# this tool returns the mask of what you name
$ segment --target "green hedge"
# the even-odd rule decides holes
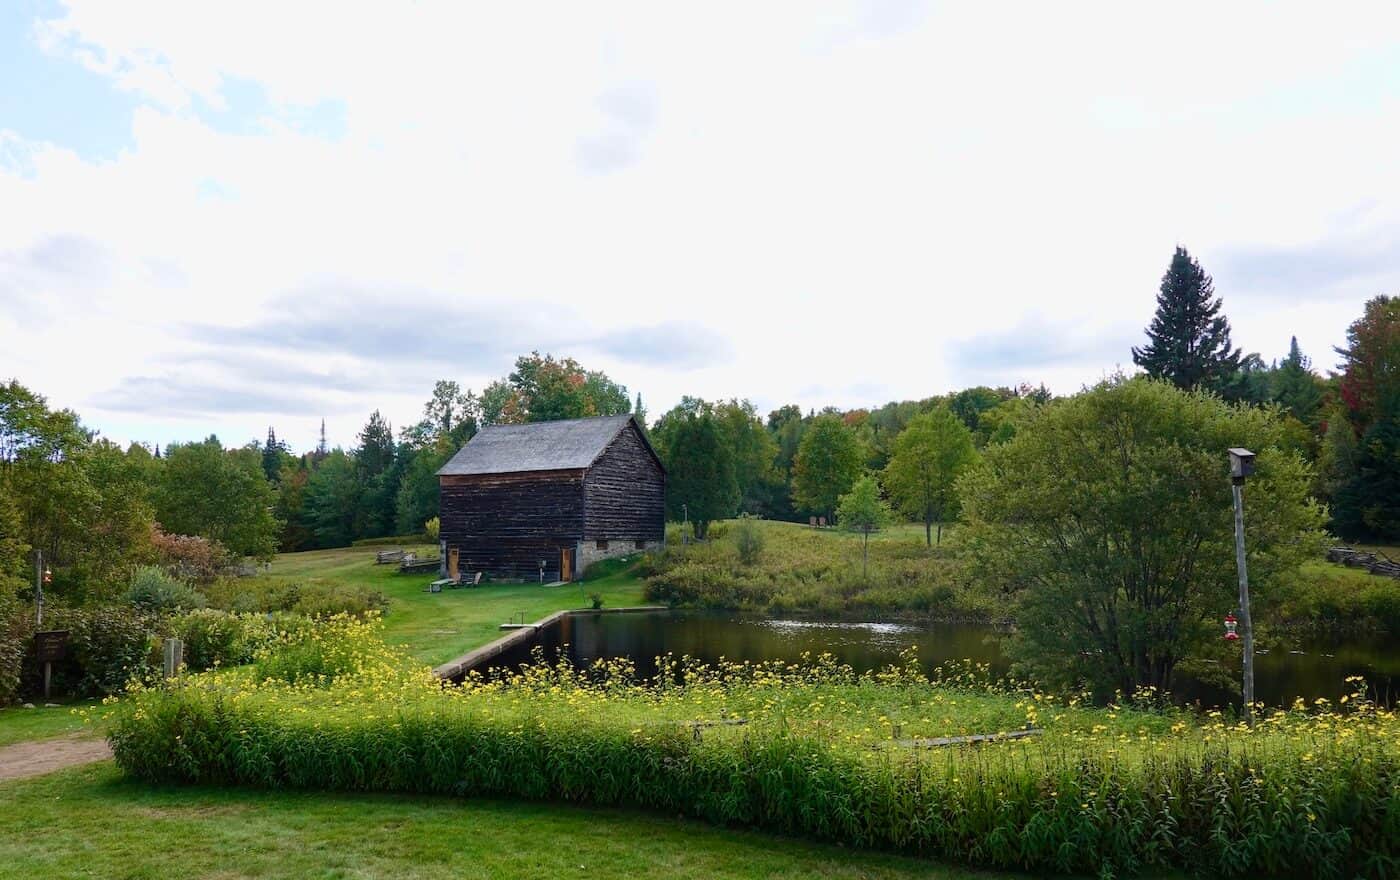
[[[428,538],[423,532],[410,535],[392,536],[360,539],[352,542],[350,547],[380,547],[384,546],[399,547],[409,547],[428,543]]]

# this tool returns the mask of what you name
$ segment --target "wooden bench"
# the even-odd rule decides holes
[[[461,579],[455,580],[451,578],[441,578],[430,583],[425,589],[425,591],[434,593],[441,592],[443,587],[455,588],[464,587],[475,587],[481,584],[483,573],[479,570],[472,578],[465,581]]]

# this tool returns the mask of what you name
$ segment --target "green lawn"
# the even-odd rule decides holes
[[[606,608],[643,604],[641,581],[621,573],[580,584],[552,587],[535,584],[485,584],[477,588],[450,589],[434,594],[423,590],[437,575],[399,575],[395,565],[374,565],[375,547],[305,552],[279,555],[272,563],[271,577],[294,579],[314,579],[349,584],[361,584],[382,591],[391,601],[385,617],[386,638],[390,643],[406,645],[414,657],[432,665],[441,664],[500,636],[499,626],[521,612],[528,623],[558,610],[590,607],[589,593],[599,592]],[[435,553],[434,548],[424,547],[419,552]]]
[[[695,821],[616,810],[487,800],[153,787],[124,781],[110,761],[30,780],[0,784],[0,878],[79,877],[122,878],[380,878],[627,878],[643,876],[674,878],[901,878],[993,880],[1015,876],[951,868],[916,859],[856,851],[739,830],[720,829]]]
[[[18,705],[10,707],[0,708],[0,747],[18,742],[50,738],[76,732],[85,726],[82,718],[73,714],[71,709],[94,706],[97,701],[86,701],[62,705],[56,708],[40,705],[33,709],[26,709]]]

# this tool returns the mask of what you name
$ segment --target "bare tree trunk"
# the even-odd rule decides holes
[[[932,522],[931,518],[925,518],[926,532],[926,545],[931,548],[933,544],[932,533]],[[940,531],[941,529],[941,523],[940,525]]]
[[[938,524],[937,533],[938,544],[941,546],[941,534],[943,526],[941,519]]]

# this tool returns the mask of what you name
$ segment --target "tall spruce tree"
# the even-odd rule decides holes
[[[1311,370],[1311,360],[1302,353],[1295,336],[1291,338],[1289,353],[1274,371],[1272,399],[1283,407],[1306,426],[1315,424],[1324,395],[1323,381]]]
[[[1149,345],[1132,348],[1134,362],[1151,377],[1169,380],[1178,387],[1186,390],[1201,389],[1220,390],[1240,368],[1241,351],[1231,347],[1230,326],[1225,316],[1220,314],[1222,303],[1214,294],[1212,279],[1184,248],[1178,246],[1161,283],[1155,316],[1147,330]]]
[[[267,439],[262,451],[262,466],[266,479],[274,484],[279,482],[282,462],[282,454],[285,450],[285,445],[278,441],[273,427],[269,425]]]

